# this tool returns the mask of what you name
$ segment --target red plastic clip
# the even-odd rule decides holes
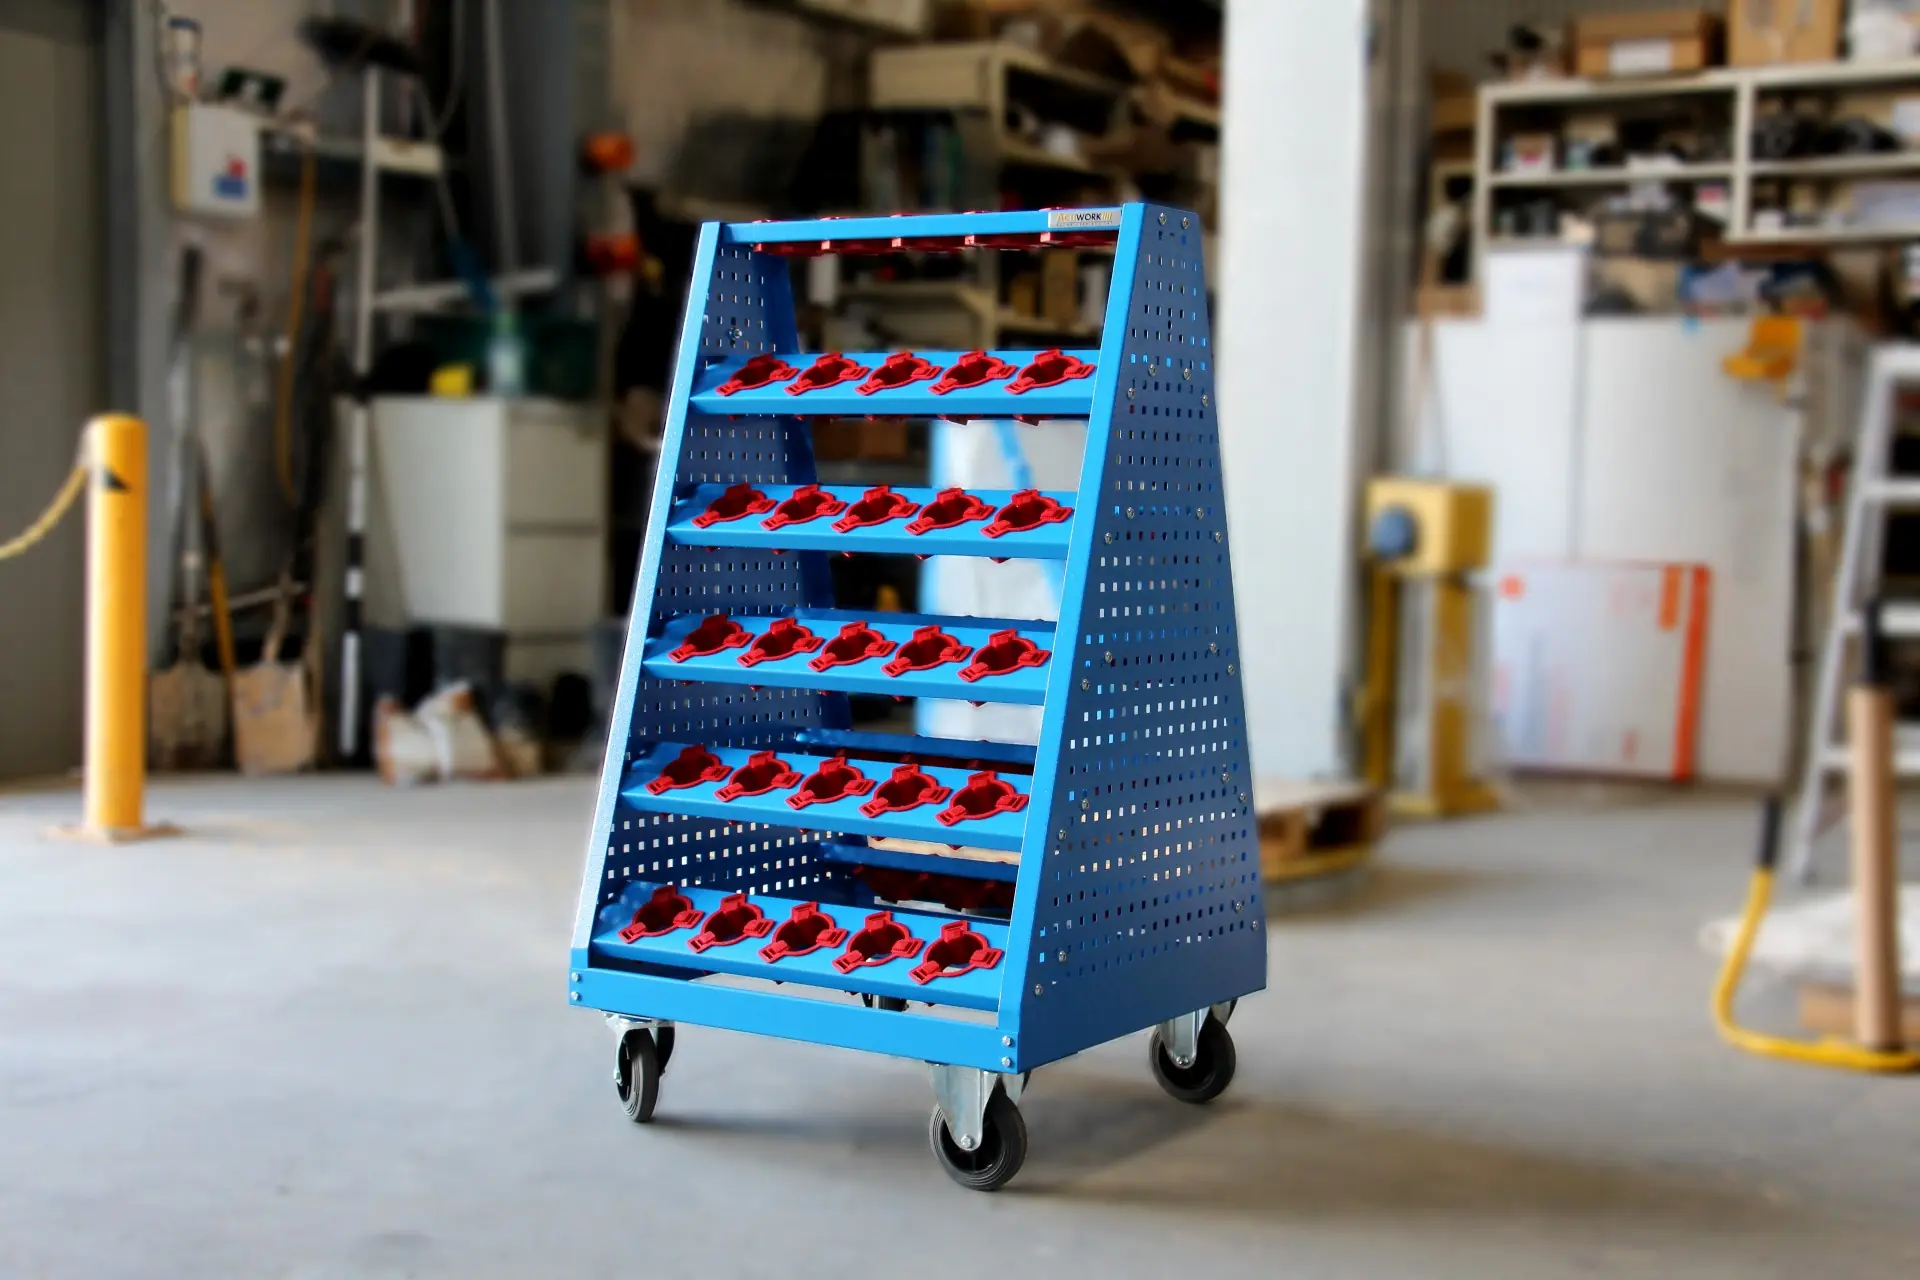
[[[722,802],[730,802],[738,798],[762,795],[772,790],[790,788],[800,781],[802,776],[772,750],[751,754],[747,763],[737,769],[728,783],[716,791],[715,798]]]
[[[916,629],[911,639],[900,646],[898,654],[883,666],[884,673],[894,678],[911,671],[922,671],[947,663],[965,661],[972,652],[971,647],[960,643],[956,638],[946,634],[936,624]]]
[[[810,653],[820,649],[824,641],[795,618],[782,618],[774,621],[765,632],[761,633],[738,659],[741,665],[751,667],[763,662],[780,660],[798,653]]]
[[[796,793],[786,799],[790,807],[800,811],[811,805],[829,803],[850,796],[864,795],[873,790],[875,783],[841,755],[824,760],[814,774],[805,779]]]
[[[897,646],[862,620],[846,623],[838,635],[826,644],[823,651],[807,664],[816,672],[824,672],[836,667],[854,665],[871,658],[888,656]]]
[[[1007,387],[1008,394],[1018,395],[1030,390],[1053,386],[1069,380],[1085,378],[1094,372],[1096,367],[1058,349],[1040,352]]]
[[[687,941],[689,948],[697,953],[713,947],[731,945],[747,937],[762,938],[774,930],[775,922],[766,916],[760,907],[749,902],[745,893],[735,893],[724,898],[718,908],[707,917],[706,928]]]
[[[861,365],[838,352],[830,352],[822,355],[805,371],[786,385],[787,394],[797,395],[866,377],[872,371],[869,367]]]
[[[911,516],[919,510],[919,505],[901,494],[895,493],[885,484],[867,490],[833,526],[836,532],[846,533],[858,528],[878,525],[895,519]]]
[[[1017,368],[984,350],[975,350],[966,353],[947,369],[946,373],[928,389],[931,394],[943,395],[955,390],[978,386],[986,382],[1011,377]]]
[[[911,958],[918,955],[924,944],[921,939],[914,938],[906,927],[893,919],[891,912],[882,911],[869,914],[863,927],[851,937],[845,951],[833,961],[834,967],[844,975],[858,968],[881,965],[897,958]]]
[[[954,797],[951,805],[936,816],[941,825],[952,826],[965,821],[984,819],[998,813],[1019,811],[1027,805],[1028,797],[1003,780],[993,771],[984,771],[970,776],[967,784]]]
[[[725,382],[715,389],[720,396],[730,396],[740,391],[755,389],[794,378],[799,371],[774,353],[762,353],[751,358]]]
[[[776,503],[761,491],[743,483],[730,486],[721,496],[710,503],[706,510],[693,518],[693,525],[703,529],[718,523],[729,522],[753,515],[762,514],[773,509]]]
[[[909,762],[896,767],[888,781],[879,785],[873,799],[860,806],[861,813],[871,818],[877,818],[889,812],[905,812],[923,805],[943,803],[952,794],[951,789],[941,785],[933,776],[926,773],[916,764]]]
[[[785,958],[806,955],[822,948],[840,946],[849,936],[847,930],[836,925],[833,918],[820,911],[816,901],[795,905],[788,919],[775,928],[771,942],[760,950],[760,957],[770,964]]]
[[[856,391],[863,396],[938,377],[942,368],[909,351],[901,351],[890,355]]]
[[[953,527],[967,521],[984,519],[993,514],[995,508],[957,486],[942,491],[922,509],[919,515],[905,527],[907,532],[917,536],[933,530]]]
[[[1004,956],[1001,949],[991,947],[984,936],[974,931],[965,920],[956,920],[943,925],[937,939],[928,946],[924,961],[912,969],[909,975],[915,982],[923,985],[937,978],[958,976],[976,969],[989,969],[997,965]]]
[[[679,929],[692,928],[700,923],[704,913],[694,908],[690,900],[672,884],[654,888],[648,901],[636,910],[629,925],[620,930],[618,935],[622,942],[631,943],[643,937],[661,936]]]
[[[1073,513],[1073,509],[1062,505],[1034,488],[1016,492],[999,511],[994,520],[982,529],[983,536],[995,539],[1005,534],[1066,521]]]
[[[846,504],[821,488],[818,484],[809,484],[799,488],[762,521],[763,528],[774,531],[787,525],[803,524],[824,516],[838,515],[846,509]]]
[[[684,662],[696,657],[710,656],[726,649],[744,647],[752,638],[742,625],[724,614],[715,614],[709,616],[697,625],[669,655],[674,662]]]
[[[975,652],[973,661],[957,674],[961,680],[970,683],[989,677],[1007,674],[1018,669],[1042,666],[1050,657],[1050,651],[1039,648],[1032,640],[1019,636],[1017,631],[1009,629],[995,634]]]
[[[725,779],[732,770],[701,744],[684,747],[675,760],[669,763],[656,778],[646,784],[646,789],[653,795],[661,795],[671,790],[682,789]]]

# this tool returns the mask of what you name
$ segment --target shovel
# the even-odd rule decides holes
[[[150,687],[153,763],[161,771],[215,768],[219,765],[228,729],[228,681],[222,673],[208,669],[202,662],[200,622],[200,585],[204,563],[198,504],[184,504],[178,576],[180,609],[177,625],[177,651],[173,664],[153,676]],[[213,600],[215,614],[220,613],[225,600]]]
[[[305,665],[301,661],[283,662],[279,658],[290,616],[291,579],[283,573],[271,623],[258,663],[238,671],[233,682],[233,720],[236,764],[242,773],[253,775],[292,773],[313,766],[318,733],[316,706]]]

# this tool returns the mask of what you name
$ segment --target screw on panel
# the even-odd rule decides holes
[[[1044,995],[1044,988],[1042,984],[1036,983],[1033,989],[1033,994],[1037,997]]]
[[[1089,679],[1083,678],[1081,682],[1080,686],[1083,691],[1090,689],[1091,683]]]
[[[1068,953],[1065,949],[1061,949],[1057,954],[1057,958],[1060,963],[1065,963],[1068,957]]]
[[[1191,381],[1192,371],[1190,367],[1189,367],[1182,370],[1182,375],[1184,381]]]
[[[1237,913],[1244,911],[1244,903],[1238,899],[1233,902],[1233,910]]]
[[[1202,400],[1203,407],[1206,407],[1210,405],[1210,397],[1207,393],[1203,393]]]
[[[1215,531],[1213,536],[1216,543],[1223,542],[1224,536],[1222,531]]]
[[[1114,540],[1114,535],[1112,532],[1108,532],[1103,536],[1106,543],[1111,544]]]
[[[1158,376],[1158,364],[1150,363],[1148,370],[1149,377],[1153,378]]]
[[[1222,770],[1221,775],[1221,781],[1225,784],[1231,783],[1231,770]]]
[[[1181,222],[1181,226],[1183,230],[1189,229],[1190,225],[1190,217],[1183,215]]]
[[[1208,647],[1208,652],[1210,656],[1218,654],[1218,644],[1217,643],[1210,643]]]
[[[1194,511],[1196,519],[1205,519],[1206,513],[1206,509],[1203,507],[1196,507]]]
[[[582,981],[582,974],[575,972],[570,975],[571,981],[577,983]]]
[[[729,329],[730,341],[737,343],[743,339],[743,331],[737,327],[733,327]]]
[[[1063,842],[1068,839],[1068,830],[1065,828],[1060,828],[1057,834],[1057,838]]]
[[[1230,662],[1227,667],[1227,672],[1231,675],[1236,673],[1236,664]]]
[[[570,999],[575,1002],[581,1001],[581,993],[576,991],[570,993]]]
[[[1130,520],[1135,518],[1136,514],[1136,509],[1130,506],[1125,509],[1125,516]]]
[[[1158,218],[1159,224],[1164,226],[1167,222],[1167,214],[1163,211],[1159,213]]]
[[[1243,791],[1238,793],[1238,801],[1243,804],[1246,803],[1248,798],[1246,793]]]
[[[1011,1036],[1003,1035],[1001,1041],[1004,1047],[1011,1047],[1014,1043]]]
[[[1104,661],[1106,665],[1114,665],[1116,661],[1115,656],[1111,651],[1104,652]]]
[[[1083,798],[1080,803],[1080,807],[1083,812],[1088,810],[1090,806],[1089,800]]]
[[[1130,401],[1136,397],[1136,389],[1131,386],[1127,390],[1127,397]]]

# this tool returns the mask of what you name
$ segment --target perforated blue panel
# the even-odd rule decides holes
[[[1264,921],[1215,416],[1212,359],[1199,231],[1180,211],[1129,206],[1116,261],[1138,250],[1132,279],[1117,283],[1107,314],[1107,334],[1124,333],[1121,360],[1111,379],[1111,408],[1090,422],[1080,510],[1096,514],[1071,554],[1059,638],[1072,643],[1049,691],[1034,791],[1053,795],[1044,823],[1030,823],[1022,862],[1039,861],[1041,875],[1021,877],[1016,925],[1032,910],[1019,1021],[1023,1068],[1056,1058],[1180,1013],[1244,994],[1265,985]]]

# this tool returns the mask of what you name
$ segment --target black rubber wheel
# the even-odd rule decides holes
[[[653,1036],[645,1031],[631,1031],[621,1039],[617,1053],[615,1082],[616,1090],[628,1119],[637,1124],[646,1124],[652,1120],[658,1096],[661,1067]]]
[[[1174,1063],[1158,1031],[1154,1032],[1149,1045],[1150,1064],[1157,1082],[1168,1095],[1178,1100],[1196,1105],[1209,1103],[1222,1094],[1232,1082],[1237,1065],[1234,1045],[1226,1027],[1210,1014],[1202,1024],[1196,1043],[1196,1055],[1193,1064],[1183,1069]]]
[[[996,1087],[985,1109],[981,1142],[974,1151],[962,1150],[954,1140],[939,1109],[935,1107],[930,1120],[930,1144],[937,1159],[950,1178],[965,1188],[985,1192],[996,1191],[1013,1178],[1021,1167],[1027,1154],[1028,1138],[1024,1121],[1017,1107],[1002,1090]]]
[[[654,1028],[655,1049],[659,1073],[664,1073],[673,1054],[675,1042],[675,1027],[671,1025],[661,1025]]]
[[[896,997],[876,996],[863,992],[860,997],[863,1004],[870,1008],[878,1008],[883,1010],[899,1012],[907,1008],[907,999]]]

